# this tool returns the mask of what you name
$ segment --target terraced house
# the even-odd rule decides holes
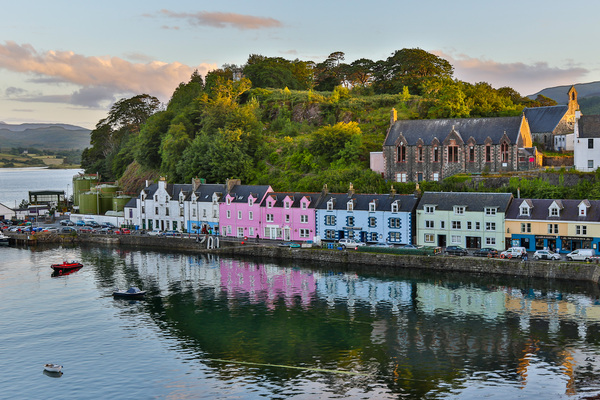
[[[264,229],[261,222],[261,204],[264,200],[267,194],[273,192],[272,188],[268,185],[241,185],[239,180],[231,179],[226,183],[227,191],[219,205],[219,216],[220,234],[224,236],[247,237],[263,237],[264,233]]]
[[[136,200],[136,208],[131,208],[127,207],[128,210],[133,209],[137,211],[137,217],[133,219],[141,229],[149,230],[158,229],[162,231],[172,230],[181,231],[185,228],[184,209],[184,203],[186,194],[190,189],[190,184],[168,184],[165,179],[161,177],[157,183],[149,184],[141,191],[139,196]]]
[[[533,251],[546,248],[564,253],[581,248],[595,249],[598,255],[598,244],[600,240],[600,201],[582,200],[527,199],[515,199],[507,211],[506,220],[506,231],[512,245],[525,247],[528,251]]]
[[[487,247],[503,251],[505,247],[504,221],[507,210],[512,200],[512,193],[482,193],[424,192],[416,211],[416,241],[418,245],[446,247],[452,245],[456,245],[470,249],[475,249]]]
[[[322,240],[333,241],[345,238],[352,238],[362,242],[373,244],[413,244],[413,233],[412,224],[414,213],[418,200],[416,196],[410,195],[398,195],[394,193],[388,195],[366,194],[355,194],[352,186],[347,194],[329,194],[324,188],[324,194],[320,203],[316,208],[316,233]]]
[[[268,239],[275,239],[287,241],[306,241],[313,240],[315,235],[315,209],[321,198],[321,193],[275,193],[271,192],[266,195],[265,199],[261,204],[261,225],[263,229],[261,237]]]

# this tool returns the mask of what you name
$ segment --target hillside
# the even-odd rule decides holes
[[[597,82],[581,83],[574,85],[578,93],[578,100],[581,110],[584,115],[589,115],[600,114],[600,82],[596,81]],[[572,85],[564,85],[566,86],[561,86],[546,88],[534,94],[528,96],[529,98],[534,99],[540,94],[554,100],[559,104],[567,104],[568,100],[568,91]]]
[[[90,145],[90,130],[70,125],[62,124],[31,124],[13,125],[0,123],[0,145],[3,149],[12,148],[36,148],[42,150],[82,150]]]

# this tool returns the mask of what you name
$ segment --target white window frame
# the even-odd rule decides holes
[[[435,239],[435,235],[433,234],[424,234],[424,242],[429,243],[434,243]]]

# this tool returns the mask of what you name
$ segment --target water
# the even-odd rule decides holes
[[[348,270],[293,263],[280,264],[108,247],[55,247],[28,249],[0,247],[0,348],[3,370],[0,398],[22,399],[45,398],[78,399],[122,398],[239,399],[368,399],[425,398],[496,399],[583,398],[600,392],[598,373],[600,369],[600,292],[595,284],[513,280],[502,277],[479,277],[411,271],[393,274],[367,268]],[[149,291],[144,301],[114,300],[111,291],[131,285]],[[51,277],[50,263],[79,259],[85,267],[67,276]],[[42,373],[42,365],[49,362],[63,364],[64,375],[55,379]]]
[[[38,168],[0,168],[0,203],[11,208],[16,208],[23,199],[29,200],[28,192],[33,191],[46,190],[69,191],[69,195],[73,194],[72,177],[83,171],[79,169],[49,169],[40,167]]]

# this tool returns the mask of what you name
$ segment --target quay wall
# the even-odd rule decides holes
[[[506,275],[513,277],[555,279],[600,283],[600,265],[596,263],[557,261],[528,261],[440,255],[427,256],[417,255],[405,255],[359,252],[351,250],[335,250],[316,248],[296,248],[280,247],[273,243],[256,244],[251,242],[243,244],[238,239],[219,237],[219,248],[207,249],[208,237],[197,241],[195,237],[186,238],[176,237],[157,237],[142,235],[104,235],[82,234],[77,235],[41,234],[32,235],[18,234],[7,234],[11,239],[12,243],[30,245],[45,243],[87,243],[103,245],[127,246],[160,250],[174,250],[198,253],[209,253],[237,257],[250,257],[275,260],[284,259],[311,261],[322,263],[333,263],[350,266],[355,265],[371,266],[393,270],[418,268],[435,271]]]

